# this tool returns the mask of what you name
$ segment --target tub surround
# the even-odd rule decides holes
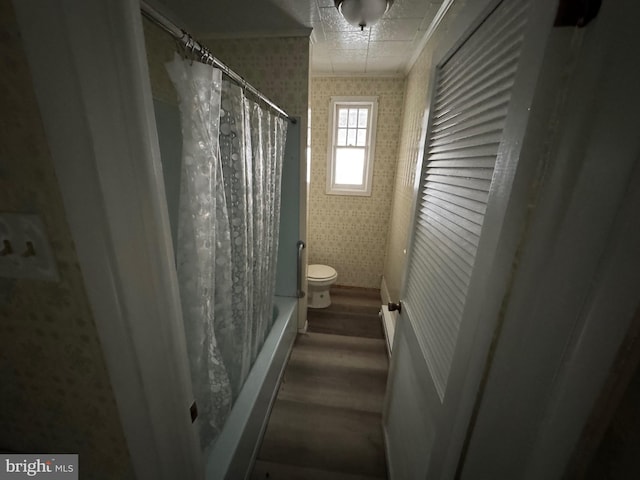
[[[256,457],[283,374],[296,336],[297,326],[297,303],[295,299],[284,297],[274,297],[275,321],[236,401],[221,433],[207,457],[206,477],[213,479],[227,479],[231,480],[248,477]]]

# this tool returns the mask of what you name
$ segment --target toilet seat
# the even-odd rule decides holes
[[[325,281],[337,277],[337,273],[335,269],[330,266],[319,264],[313,264],[308,266],[307,275],[308,279],[318,281]]]

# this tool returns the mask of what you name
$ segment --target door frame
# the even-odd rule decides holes
[[[204,467],[196,429],[190,418],[189,408],[193,400],[179,294],[147,64],[139,3],[134,0],[50,0],[18,0],[14,5],[48,142],[79,261],[136,478],[147,479],[204,478]]]
[[[485,370],[495,334],[499,332],[502,303],[507,298],[519,247],[528,223],[528,205],[536,192],[532,187],[538,175],[538,160],[543,146],[536,141],[545,133],[545,124],[539,120],[548,116],[553,108],[553,104],[545,105],[538,110],[530,111],[538,88],[537,81],[556,10],[556,0],[546,0],[541,2],[531,1],[519,65],[504,133],[504,140],[499,150],[480,242],[460,329],[471,328],[472,332],[464,338],[459,334],[458,346],[465,354],[455,354],[449,376],[459,376],[460,380],[447,382],[445,397],[452,396],[459,401],[446,403],[443,417],[456,420],[446,426],[440,421],[435,430],[449,429],[447,441],[436,440],[431,456],[427,474],[429,478],[455,478],[468,433],[468,427],[473,417],[479,390],[486,374]],[[411,230],[408,238],[407,261],[403,277],[402,293],[404,297],[408,275],[408,264],[413,246],[413,232],[423,171],[425,167],[425,147],[430,127],[437,69],[444,64],[503,0],[493,0],[471,6],[461,12],[434,50],[433,59],[428,88],[427,104],[414,185]],[[387,416],[391,392],[387,390],[383,415]],[[397,369],[392,358],[389,376]],[[475,327],[481,323],[488,326],[481,331]]]
[[[640,60],[628,54],[640,41],[633,33],[633,22],[640,12],[640,5],[630,0],[612,4],[604,2],[596,19],[584,29],[563,30],[574,37],[565,39],[575,51],[566,65],[573,64],[564,89],[565,99],[542,178],[543,184],[530,230],[527,248],[519,260],[519,270],[503,313],[504,325],[493,355],[492,366],[479,406],[476,425],[470,436],[470,445],[465,468],[477,475],[490,452],[499,448],[502,460],[497,478],[557,479],[562,477],[591,410],[601,390],[638,307],[640,276],[640,141],[637,132],[637,113],[640,109],[640,95],[636,87],[640,81]],[[509,438],[509,442],[492,441],[489,446],[487,439]],[[564,35],[561,29],[553,35]]]
[[[445,471],[440,478],[561,478],[638,305],[640,246],[640,141],[635,120],[640,104],[636,86],[640,80],[640,64],[634,56],[632,63],[621,45],[639,45],[631,24],[640,12],[640,6],[628,0],[621,5],[604,3],[596,20],[584,29],[555,29],[552,36],[569,50],[566,59],[553,58],[551,45],[544,66],[556,66],[556,73],[546,71],[543,84],[536,87],[541,99],[555,96],[555,100],[535,103],[522,151],[531,159],[539,155],[538,172],[530,177],[540,180],[540,192],[531,205],[530,218],[524,225],[529,231],[512,264],[513,270],[503,297],[491,300],[500,323],[494,339],[490,342],[489,361],[475,368],[483,370],[481,390],[472,391],[474,424],[458,430],[469,444],[463,467]],[[536,146],[535,138],[550,140],[548,147]],[[614,168],[602,159],[615,160]],[[556,127],[545,130],[553,122]]]

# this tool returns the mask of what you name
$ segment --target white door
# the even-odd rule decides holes
[[[512,189],[528,171],[520,161],[530,107],[547,37],[553,20],[553,2],[531,2],[524,0],[507,0],[494,4],[472,23],[466,33],[435,58],[437,62],[431,86],[429,121],[415,207],[414,222],[402,296],[402,304],[393,351],[384,416],[384,428],[391,479],[453,479],[462,452],[487,354],[509,270],[497,265],[510,265],[517,238],[508,223],[526,212],[526,201],[514,201]]]

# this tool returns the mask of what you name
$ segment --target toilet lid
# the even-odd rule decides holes
[[[308,278],[315,279],[323,279],[330,278],[338,275],[335,269],[331,267],[326,265],[317,264],[313,264],[308,266]]]

